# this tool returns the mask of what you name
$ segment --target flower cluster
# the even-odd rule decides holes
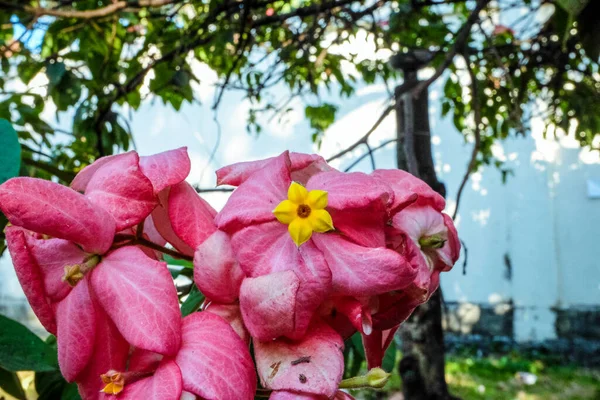
[[[375,387],[385,382],[385,374],[378,368],[398,326],[439,287],[439,273],[450,269],[458,257],[460,245],[451,219],[443,213],[444,200],[423,182],[400,170],[378,170],[370,174],[338,172],[318,156],[286,152],[270,159],[236,164],[217,170],[218,183],[237,187],[219,214],[184,181],[191,168],[185,147],[142,158],[134,152],[106,157],[83,169],[69,187],[33,178],[13,178],[0,186],[0,208],[11,222],[5,233],[17,275],[36,316],[48,331],[56,335],[60,370],[67,380],[77,382],[83,399],[253,399],[257,390],[273,399],[351,399],[342,388],[344,340],[358,331],[362,336],[371,373],[353,382]],[[206,298],[200,312],[181,318],[178,295],[161,250],[194,260],[193,281]]]

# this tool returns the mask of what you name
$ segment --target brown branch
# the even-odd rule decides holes
[[[193,257],[186,255],[175,250],[171,249],[161,246],[142,237],[137,239],[135,235],[122,234],[116,234],[114,240],[116,242],[129,241],[125,243],[119,245],[140,245],[160,252],[171,256],[176,258],[183,259],[189,261],[193,261]]]
[[[372,157],[373,153],[378,150],[386,146],[391,143],[398,141],[395,137],[394,139],[390,139],[383,142],[377,146],[372,148],[369,145],[368,152],[362,155],[355,160],[344,170],[344,172],[348,172],[349,171],[361,161],[365,158],[368,157]]]
[[[481,144],[481,135],[480,126],[482,122],[481,107],[479,96],[479,91],[477,78],[469,61],[468,56],[465,56],[466,67],[468,71],[471,81],[471,99],[472,109],[474,113],[474,120],[475,126],[474,133],[475,139],[470,160],[465,173],[457,191],[455,209],[452,216],[452,220],[456,219],[460,203],[461,197],[467,182],[476,165],[477,155],[479,152]]]
[[[35,15],[36,17],[43,16],[52,16],[61,18],[92,19],[104,17],[115,13],[128,7],[136,6],[149,8],[152,7],[159,7],[170,4],[177,0],[139,0],[135,2],[118,1],[102,8],[86,10],[74,10],[48,9],[40,7],[35,7],[14,3],[8,3],[0,0],[0,9],[9,9],[26,12]]]
[[[22,158],[22,163],[29,166],[43,170],[53,175],[66,182],[70,182],[75,176],[74,172],[63,170],[53,165],[47,163],[32,159],[28,158]]]
[[[452,63],[455,56],[458,52],[463,50],[468,40],[472,26],[477,22],[480,13],[490,0],[478,0],[476,6],[463,25],[457,34],[454,42],[451,48],[445,57],[443,62],[436,70],[432,77],[419,83],[414,89],[413,96],[418,96],[423,90],[427,88],[439,78]]]

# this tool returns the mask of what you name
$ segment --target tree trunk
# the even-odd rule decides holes
[[[403,381],[403,391],[406,400],[439,400],[456,399],[449,394],[445,376],[445,350],[442,326],[442,302],[440,290],[435,292],[428,302],[418,307],[410,318],[402,324],[399,331],[402,342],[403,359],[400,364],[399,371]],[[412,120],[414,124],[413,129],[414,155],[417,161],[418,169],[418,176],[431,186],[434,190],[445,197],[446,193],[444,184],[438,181],[435,171],[432,153],[428,111],[429,113],[428,94],[425,90],[418,98],[413,99],[413,110],[414,114]],[[396,106],[398,141],[397,145],[398,155],[398,168],[407,170],[407,159],[404,149],[405,118],[403,114],[405,108],[402,100],[398,100]],[[407,80],[404,85],[414,86],[414,82]],[[402,87],[398,87],[396,91],[403,91]]]

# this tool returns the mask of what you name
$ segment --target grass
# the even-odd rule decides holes
[[[554,360],[530,359],[514,353],[506,356],[477,357],[465,355],[461,356],[452,355],[447,358],[446,375],[451,393],[465,400],[600,400],[600,370],[592,370],[570,365],[560,365]],[[372,399],[393,398],[395,393],[400,392],[402,384],[396,368],[389,383],[385,389],[386,394],[363,391],[354,393],[358,399]],[[537,382],[531,386],[522,382],[517,376],[521,372],[536,374]],[[399,352],[396,360],[400,359]]]

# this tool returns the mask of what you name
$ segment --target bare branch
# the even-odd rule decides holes
[[[348,172],[349,171],[361,161],[368,156],[373,158],[373,153],[378,150],[386,146],[391,143],[395,142],[398,140],[395,138],[383,142],[377,146],[372,148],[369,145],[369,151],[366,153],[357,158],[354,162],[345,169],[344,172]],[[373,163],[372,165],[373,169],[375,169]]]

